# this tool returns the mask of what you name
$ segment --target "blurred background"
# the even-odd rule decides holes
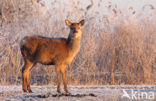
[[[21,85],[21,69],[23,65],[23,59],[21,55],[20,48],[19,44],[21,39],[25,36],[36,35],[40,35],[50,37],[68,37],[69,32],[69,28],[65,24],[65,19],[69,19],[73,22],[77,22],[81,20],[81,19],[85,19],[86,23],[82,29],[83,34],[82,37],[81,48],[79,52],[71,64],[67,68],[68,85],[97,85],[118,84],[116,85],[125,84],[156,84],[156,4],[155,0],[86,0],[0,0],[0,85]],[[38,63],[31,71],[30,76],[31,74],[31,84],[38,85],[56,85],[57,81],[55,69],[55,66],[45,66]]]

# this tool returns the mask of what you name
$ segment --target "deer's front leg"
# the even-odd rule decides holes
[[[63,76],[64,85],[64,89],[66,93],[70,93],[68,91],[67,85],[66,72],[66,67],[64,65],[61,69],[61,72]]]

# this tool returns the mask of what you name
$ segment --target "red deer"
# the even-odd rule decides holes
[[[29,78],[29,73],[32,68],[36,63],[40,63],[46,65],[55,65],[56,67],[58,83],[57,88],[57,92],[60,93],[60,89],[61,75],[62,73],[64,84],[64,89],[66,93],[68,93],[66,75],[66,69],[67,65],[71,63],[71,62],[78,52],[80,48],[81,37],[82,31],[81,33],[81,28],[84,24],[85,22],[86,21],[82,20],[78,23],[72,23],[71,21],[67,20],[65,20],[66,25],[70,28],[70,32],[68,38],[51,38],[40,36],[27,36],[23,38],[20,45],[21,51],[24,61],[24,65],[22,68],[22,88],[24,92],[27,92],[31,93],[32,91],[30,87]],[[26,88],[27,85],[27,90]]]

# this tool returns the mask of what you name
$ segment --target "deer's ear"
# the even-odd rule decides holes
[[[65,22],[67,26],[69,26],[73,23],[67,19],[66,18]]]
[[[80,21],[79,24],[81,24],[82,27],[85,23],[85,20],[84,19]]]

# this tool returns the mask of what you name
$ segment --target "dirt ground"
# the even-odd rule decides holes
[[[113,85],[95,86],[68,86],[68,88],[71,94],[65,95],[62,87],[62,92],[61,94],[57,94],[56,89],[58,87],[49,85],[47,86],[32,86],[32,89],[33,93],[23,93],[22,91],[22,87],[20,86],[0,86],[0,101],[156,101],[156,86],[154,85]],[[123,90],[125,90],[129,96],[130,97],[124,96],[123,95],[125,94]],[[141,95],[144,94],[143,96]],[[150,95],[153,94],[155,95]]]

